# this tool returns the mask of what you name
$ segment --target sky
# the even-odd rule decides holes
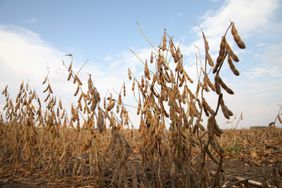
[[[204,0],[200,1],[184,0],[149,0],[139,1],[135,0],[107,1],[85,0],[81,1],[65,0],[56,1],[18,0],[0,0],[0,91],[8,84],[11,95],[16,96],[19,85],[22,81],[27,82],[39,92],[44,90],[41,84],[48,71],[50,80],[57,96],[61,98],[65,104],[70,104],[73,100],[72,95],[75,89],[71,83],[66,82],[67,72],[61,61],[69,63],[71,59],[64,54],[73,54],[74,60],[74,68],[78,69],[87,61],[79,75],[85,79],[90,72],[98,89],[102,94],[119,90],[123,82],[128,83],[127,76],[127,69],[131,68],[136,75],[140,75],[143,69],[142,65],[129,49],[134,50],[142,60],[149,59],[152,48],[140,32],[140,28],[154,46],[159,46],[164,29],[179,43],[184,57],[185,66],[195,78],[195,55],[198,51],[195,46],[203,50],[203,44],[199,24],[205,33],[210,43],[212,58],[216,58],[220,40],[231,20],[235,22],[238,30],[247,47],[246,50],[241,50],[233,46],[241,61],[236,65],[240,72],[240,77],[234,77],[228,68],[223,69],[223,78],[235,90],[235,95],[226,96],[228,106],[233,112],[238,114],[243,113],[243,121],[239,123],[239,128],[261,125],[268,125],[275,117],[282,103],[282,58],[281,54],[282,42],[282,1],[278,0]],[[220,126],[227,128],[234,128],[223,119]],[[0,95],[0,105],[4,103],[4,97]],[[232,42],[232,37],[228,35],[228,40]],[[136,101],[128,99],[130,103]]]

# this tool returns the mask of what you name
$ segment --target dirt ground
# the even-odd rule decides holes
[[[239,177],[247,179],[244,181],[240,181],[243,183],[247,181],[247,180],[251,180],[259,182],[263,184],[267,183],[273,187],[273,182],[275,181],[275,177],[273,175],[274,168],[279,166],[281,172],[282,170],[282,163],[272,164],[262,164],[259,166],[249,164],[241,160],[226,160],[224,164],[225,178],[225,183],[227,187],[238,187],[240,180],[238,180]],[[83,183],[84,182],[90,183],[91,179],[84,179],[79,178],[76,180],[73,178],[67,178],[56,180],[51,180],[47,178],[38,177],[32,174],[27,177],[22,177],[21,173],[19,172],[12,175],[7,175],[7,177],[0,177],[0,188],[27,188],[50,187],[90,187],[88,186],[84,186]],[[282,187],[282,178],[276,180],[278,183],[280,180],[280,184]],[[260,187],[258,186],[252,186],[255,187]]]
[[[282,129],[275,129],[271,130],[265,129],[267,130],[234,130],[226,131],[220,141],[225,151],[224,169],[223,170],[225,175],[224,182],[224,187],[273,187],[282,188]],[[79,176],[75,177],[71,176],[62,178],[49,177],[43,174],[34,174],[22,168],[15,168],[0,166],[0,188],[18,188],[57,187],[95,187],[95,183],[98,180],[94,177],[88,176]],[[212,162],[209,167],[216,172]],[[253,183],[258,183],[258,185],[253,186]]]

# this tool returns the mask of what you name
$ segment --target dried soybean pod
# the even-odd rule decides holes
[[[232,57],[231,59],[230,55],[228,55],[228,63],[230,67],[230,68],[234,74],[234,75],[239,76],[240,74],[238,70],[236,68],[232,61]]]
[[[193,81],[189,76],[186,71],[184,71],[184,75],[188,81],[189,81],[192,85]]]
[[[135,89],[135,80],[133,80],[131,90],[134,91]]]
[[[48,84],[49,91],[52,95],[53,93],[53,92],[50,84]]]
[[[151,79],[149,70],[147,60],[145,63],[145,67],[144,72],[145,76],[149,81]]]
[[[151,52],[150,61],[151,65],[152,64],[154,59],[153,52]]]
[[[220,78],[218,74],[216,74],[215,79],[215,89],[217,94],[220,94],[221,92],[220,83],[219,79],[220,81]]]
[[[209,49],[209,45],[204,33],[203,31],[202,33],[204,41],[204,44],[206,53],[207,53]]]
[[[132,74],[130,69],[128,67],[128,76],[129,80],[132,80]]]
[[[170,74],[169,76],[168,71],[165,71],[165,80],[169,83],[171,83]],[[152,82],[152,84],[153,84],[153,83]]]
[[[205,81],[201,84],[199,85],[207,92],[209,92],[210,91],[208,85],[206,81],[204,80]]]
[[[198,125],[201,131],[205,131],[205,128],[200,122],[199,125]]]
[[[122,99],[121,94],[119,94],[118,101],[118,105],[122,105]]]
[[[219,136],[222,134],[223,134],[223,130],[221,129],[217,123],[216,121],[215,126],[215,128],[214,126],[216,134]]]
[[[229,116],[233,116],[233,112],[231,110],[230,111],[226,105],[225,104],[225,108]]]
[[[59,101],[59,108],[62,110],[63,109],[62,104],[61,98]]]
[[[208,85],[214,92],[215,90],[215,86],[214,85],[209,78],[206,72],[205,74],[205,79],[204,77],[205,81],[205,83],[206,81]]]
[[[115,106],[115,102],[112,98],[112,101],[111,99],[108,105],[107,110],[108,111],[109,111]]]
[[[104,116],[102,111],[100,109],[98,112],[97,127],[100,133],[103,132],[104,128]]]
[[[145,86],[145,81],[142,75],[141,80],[141,88],[142,90]]]
[[[46,76],[42,84],[44,85],[47,81],[47,76]],[[3,94],[3,93],[2,92],[2,94]]]
[[[220,104],[224,117],[227,119],[230,119],[230,116],[224,103],[223,97],[222,99],[221,97]]]
[[[212,68],[214,65],[214,63],[212,59],[210,54],[207,52],[206,54],[208,63]]]
[[[126,94],[126,87],[124,82],[123,87],[123,95],[125,98]]]
[[[245,49],[246,48],[245,44],[241,39],[239,36],[240,35],[237,35],[238,41],[237,43],[238,47],[242,48],[240,49]],[[236,36],[235,35],[235,37],[236,37]]]
[[[227,111],[226,112],[226,108],[222,107],[222,111],[224,115],[224,116],[226,119],[230,119],[230,117]]]
[[[79,91],[79,85],[78,85],[76,90],[74,94],[74,96],[78,96],[77,95]]]
[[[219,56],[222,56],[223,57],[225,53],[226,45],[226,40],[224,36],[223,36],[221,41],[220,46]]]
[[[191,99],[195,99],[196,97],[195,96],[187,86],[185,84],[185,87],[189,94],[189,97],[191,97]]]
[[[219,76],[218,79],[219,77],[219,82],[221,86],[226,92],[230,94],[234,94],[233,90],[228,87]]]
[[[8,95],[8,91],[7,90],[8,86],[7,84],[5,88],[2,92],[2,95],[7,96]]]
[[[48,89],[48,85],[45,90],[44,89],[43,93],[47,92]]]
[[[244,49],[246,48],[245,43],[242,41],[240,36],[239,35],[234,23],[233,23],[231,28],[231,32],[233,36],[234,40],[239,48]]]
[[[72,62],[69,66],[68,71],[71,72],[72,68]]]
[[[137,115],[139,115],[141,111],[141,100],[139,96],[138,104]]]
[[[215,121],[215,115],[214,117],[213,115],[209,117],[208,120],[207,131],[208,129],[208,135],[209,137],[213,137],[214,133],[214,127],[216,122]]]
[[[202,102],[203,106],[209,113],[214,114],[214,111],[213,110],[206,101],[204,97]]]
[[[236,28],[235,23],[233,23],[231,28],[231,32],[233,36],[236,35],[238,35],[238,32]]]
[[[220,137],[221,135],[217,130],[216,128],[214,131],[214,132],[217,137]]]
[[[68,82],[72,76],[72,72],[69,72],[69,74],[67,80]]]
[[[224,60],[226,53],[226,46],[225,48],[226,40],[224,36],[223,35],[220,45],[219,56],[217,57],[216,64],[213,70],[213,73],[216,73],[218,69]]]
[[[183,76],[178,79],[180,80],[179,87],[182,87],[185,81],[185,76]]]
[[[229,56],[231,56],[231,57],[235,62],[239,62],[239,59],[237,55],[235,54],[230,46],[226,40],[225,46],[226,44],[226,50]]]
[[[166,49],[166,41],[167,43],[166,36],[166,31],[164,31],[163,39],[162,44],[162,50],[165,51]]]
[[[205,106],[203,106],[204,111],[207,117],[209,117],[209,113]]]
[[[206,151],[211,160],[215,162],[217,164],[219,164],[219,162],[213,155],[209,149],[208,150],[208,147]]]
[[[215,67],[214,65],[213,73],[216,73],[217,71],[224,59],[223,60],[224,56],[220,56],[220,54],[217,58],[216,63]]]
[[[82,85],[82,83],[77,75],[75,75],[75,78],[79,85]]]

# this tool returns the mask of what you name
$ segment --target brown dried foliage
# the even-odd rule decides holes
[[[235,93],[223,81],[219,74],[227,56],[229,65],[235,75],[240,75],[231,60],[240,61],[226,40],[226,33],[222,38],[219,53],[215,66],[211,57],[207,38],[202,31],[205,48],[205,65],[199,68],[200,73],[198,79],[196,92],[192,93],[190,84],[194,84],[184,66],[183,56],[179,47],[176,47],[171,37],[164,31],[162,43],[157,51],[151,53],[150,64],[155,63],[155,71],[150,70],[146,60],[144,64],[144,74],[139,81],[128,68],[128,76],[132,83],[131,91],[139,94],[137,112],[140,118],[139,127],[139,136],[129,142],[128,137],[135,138],[132,131],[130,136],[124,134],[123,127],[133,126],[129,118],[129,114],[122,100],[126,95],[126,88],[124,83],[116,100],[111,94],[104,97],[102,102],[98,91],[94,85],[90,74],[87,84],[87,91],[83,90],[83,83],[73,69],[72,62],[66,69],[68,73],[67,80],[77,86],[74,95],[78,102],[71,105],[70,114],[64,109],[61,101],[55,97],[47,75],[42,84],[47,88],[43,91],[46,96],[44,102],[46,109],[41,104],[41,100],[36,93],[22,83],[15,103],[10,97],[6,87],[2,93],[6,99],[3,116],[0,120],[1,150],[0,163],[7,166],[18,164],[32,172],[48,174],[52,178],[60,178],[69,176],[78,177],[94,177],[94,185],[104,187],[221,187],[223,183],[223,150],[217,139],[224,133],[217,123],[216,119],[220,106],[225,117],[229,118],[233,113],[225,106],[221,87],[229,94]],[[204,97],[209,88],[218,96],[217,106],[212,107]],[[245,47],[233,23],[230,24],[235,41],[240,48]],[[212,174],[206,163],[211,160],[217,167],[217,172]],[[213,69],[215,84],[211,81],[208,69]],[[110,140],[106,137],[106,127],[112,128]],[[208,117],[208,121],[204,123],[203,112]],[[169,55],[174,63],[169,62]],[[170,131],[165,131],[168,126]]]

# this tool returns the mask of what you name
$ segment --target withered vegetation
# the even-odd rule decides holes
[[[17,96],[15,100],[10,97],[7,87],[3,91],[6,101],[0,120],[0,155],[1,173],[8,173],[13,168],[13,173],[32,174],[55,180],[44,186],[69,186],[68,181],[74,186],[82,186],[91,185],[95,187],[222,187],[224,183],[224,150],[218,139],[224,133],[217,122],[218,114],[221,110],[227,120],[234,114],[225,104],[224,95],[234,94],[234,92],[221,76],[222,67],[226,61],[234,75],[238,77],[239,73],[235,65],[240,60],[229,43],[226,36],[230,30],[238,47],[244,49],[245,45],[232,22],[221,39],[218,57],[214,61],[209,51],[209,43],[203,31],[204,53],[204,62],[198,69],[198,78],[196,82],[192,80],[184,66],[183,57],[180,48],[175,45],[172,38],[164,31],[162,43],[157,50],[152,52],[149,61],[144,62],[144,74],[139,79],[128,68],[128,76],[132,83],[131,89],[138,102],[137,113],[140,119],[138,132],[124,128],[133,126],[127,108],[123,101],[127,95],[125,83],[116,97],[113,93],[102,97],[94,85],[90,74],[87,83],[83,83],[73,69],[72,62],[68,66],[64,64],[68,73],[68,81],[73,83],[76,87],[74,94],[77,101],[72,105],[69,111],[64,108],[61,100],[54,95],[47,75],[43,82],[45,98],[41,99],[27,84],[22,83]],[[208,92],[214,93],[218,98],[216,106],[209,104],[206,96]],[[196,84],[196,91],[192,90],[192,84]],[[216,168],[209,168],[212,162]]]

